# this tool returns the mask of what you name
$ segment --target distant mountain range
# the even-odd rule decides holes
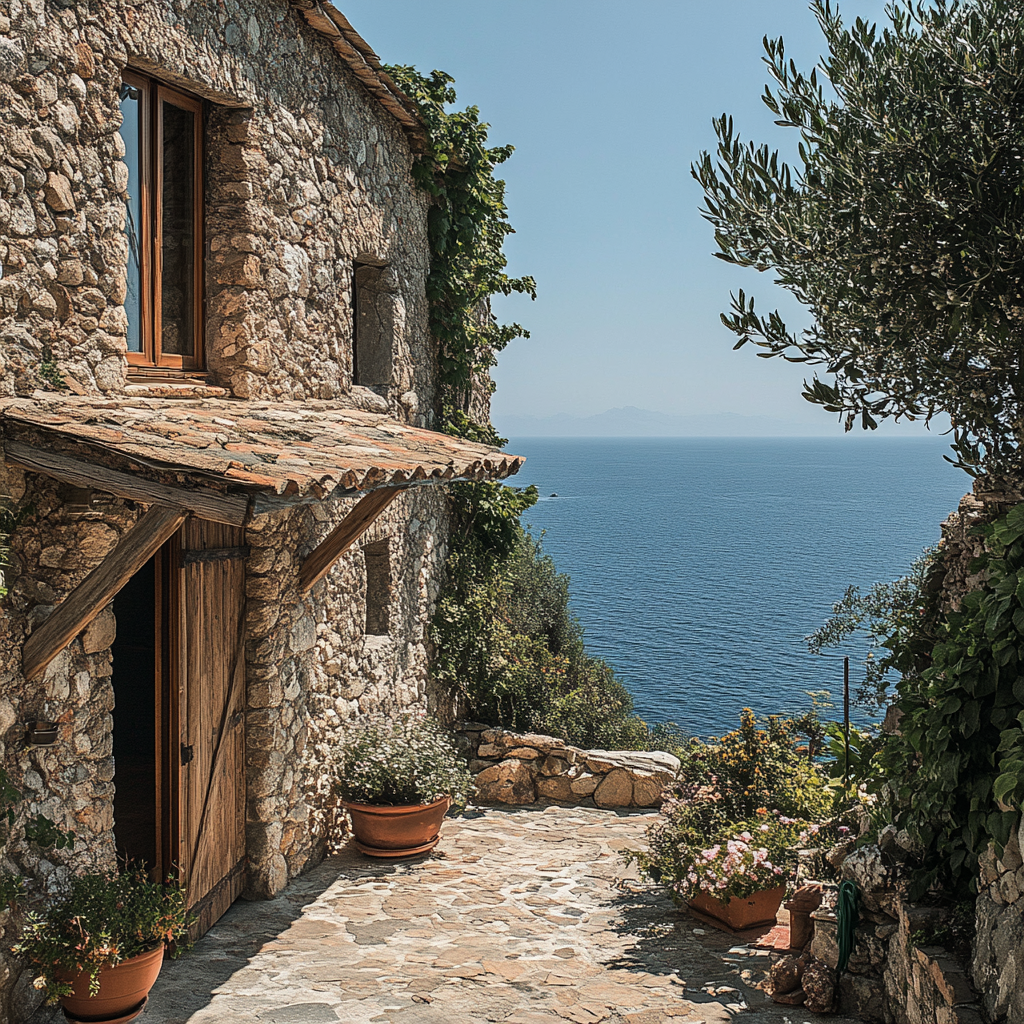
[[[585,417],[562,414],[546,417],[514,415],[495,415],[494,424],[499,433],[511,437],[543,436],[564,437],[622,437],[626,436],[735,437],[836,436],[841,430],[835,422],[823,416],[820,422],[812,424],[760,416],[747,416],[734,413],[675,415],[628,406]]]

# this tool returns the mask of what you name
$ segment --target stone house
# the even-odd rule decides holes
[[[519,459],[435,432],[436,366],[425,295],[428,197],[411,179],[412,160],[426,139],[416,111],[343,16],[324,0],[0,0],[0,495],[34,512],[12,537],[11,594],[0,606],[0,759],[37,811],[78,833],[73,866],[111,868],[119,854],[143,858],[161,872],[182,868],[204,929],[240,894],[268,898],[323,854],[330,810],[319,765],[339,723],[377,708],[422,705],[429,700],[427,626],[447,549],[445,481],[505,477],[519,469]],[[18,868],[45,878],[70,870],[60,857],[15,850]],[[25,722],[57,722],[56,742],[30,745]],[[15,974],[0,962],[0,1017]]]

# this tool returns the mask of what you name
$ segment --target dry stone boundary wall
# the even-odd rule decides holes
[[[658,807],[676,779],[680,768],[679,758],[665,752],[585,750],[550,736],[515,733],[477,723],[462,722],[456,726],[462,749],[476,778],[475,799],[480,803],[517,805],[546,804],[594,806],[608,809]]]

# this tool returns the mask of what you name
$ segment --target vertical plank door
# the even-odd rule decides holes
[[[245,827],[244,713],[245,699],[244,630],[245,601],[243,530],[192,518],[181,527],[181,602],[179,715],[181,740],[180,796],[180,859],[189,891],[189,902],[198,918],[193,936],[206,932],[239,896],[244,885]]]

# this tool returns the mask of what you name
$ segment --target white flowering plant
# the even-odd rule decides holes
[[[455,805],[464,804],[470,787],[471,776],[466,762],[457,751],[449,733],[432,718],[420,713],[402,712],[394,715],[381,715],[347,728],[334,752],[332,787],[336,795],[349,802],[391,806],[398,806],[430,803],[449,795]]]

